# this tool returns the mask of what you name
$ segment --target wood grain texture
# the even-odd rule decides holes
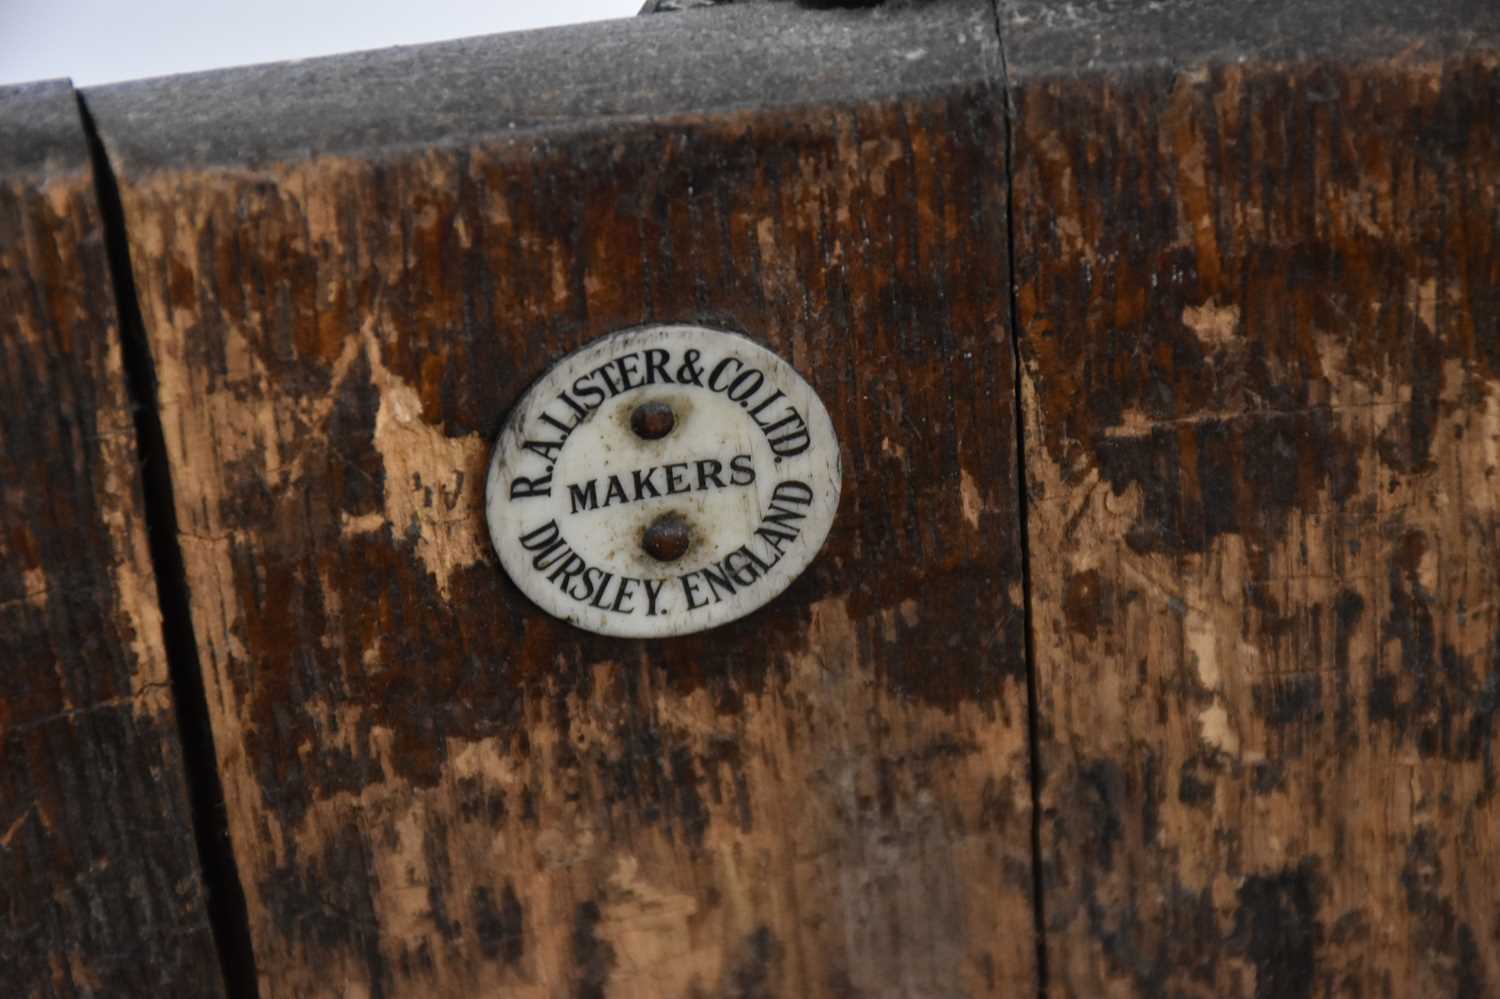
[[[87,149],[71,86],[57,83],[0,88],[0,689],[0,963],[6,994],[35,997],[117,995],[212,996],[220,994],[219,965],[204,911],[142,505],[133,419],[122,366],[111,284]]]
[[[1023,362],[1032,603],[1039,693],[1044,906],[1054,995],[1481,996],[1500,990],[1500,812],[1494,743],[1500,714],[1500,214],[1500,35],[1492,5],[1260,4],[1193,5],[1083,5],[1068,12],[1017,5],[1004,23],[1012,100],[1018,326]]]
[[[937,996],[1026,994],[1035,989],[1022,603],[1015,501],[1012,350],[1007,331],[1003,123],[986,80],[997,70],[991,11],[964,2],[916,12],[814,14],[774,5],[663,17],[612,27],[634,40],[610,63],[614,35],[567,32],[405,54],[411,75],[362,57],[368,116],[321,133],[306,124],[339,67],[301,67],[249,102],[244,74],[90,92],[120,180],[174,470],[178,519],[235,842],[265,996]],[[744,331],[791,361],[823,397],[844,447],[844,504],[823,554],[788,591],[751,617],[702,635],[656,642],[607,639],[577,631],[530,606],[497,568],[481,505],[490,445],[509,407],[553,359],[611,330],[650,321],[696,321]],[[600,47],[559,90],[543,69],[596,36]],[[766,99],[763,80],[800,78],[796,93]],[[492,82],[526,78],[530,58],[541,82],[521,93]],[[464,102],[433,119],[412,100]],[[688,71],[705,62],[724,74],[697,87]],[[197,132],[218,106],[239,118]],[[716,50],[673,43],[682,29]],[[627,71],[650,76],[609,91]]]

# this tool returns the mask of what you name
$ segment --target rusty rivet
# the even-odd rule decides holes
[[[661,562],[672,562],[683,556],[689,549],[692,538],[691,528],[687,521],[677,513],[667,513],[660,516],[647,527],[642,536],[642,547],[648,555]]]
[[[632,413],[630,421],[633,430],[640,438],[648,440],[656,440],[664,437],[673,430],[676,421],[674,412],[669,404],[659,401],[647,401],[636,407]]]

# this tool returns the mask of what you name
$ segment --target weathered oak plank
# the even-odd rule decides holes
[[[193,612],[265,995],[1016,995],[1034,990],[1026,714],[1007,283],[1003,123],[989,81],[998,71],[991,10],[982,2],[918,10],[816,14],[772,4],[90,92],[118,175],[161,393]],[[787,592],[752,617],[700,636],[629,642],[584,634],[532,608],[500,572],[486,537],[481,500],[490,446],[507,409],[551,360],[608,331],[650,320],[694,320],[744,331],[791,360],[824,398],[844,448],[844,505],[823,555]]]
[[[1018,328],[1023,358],[1033,605],[1040,715],[1044,902],[1052,989],[1062,995],[1490,995],[1500,986],[1500,807],[1496,800],[1495,734],[1500,718],[1500,488],[1500,29],[1493,4],[1328,4],[1010,5],[1004,25],[1012,98]]]
[[[220,970],[204,908],[142,505],[137,450],[100,218],[84,135],[71,87],[61,82],[0,88],[0,974],[7,994],[26,996],[160,995],[221,995]]]

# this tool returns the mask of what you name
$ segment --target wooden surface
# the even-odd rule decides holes
[[[221,994],[219,967],[203,904],[141,497],[135,432],[122,363],[111,282],[85,139],[71,87],[62,82],[0,89],[0,971],[6,994],[37,997],[110,995],[209,996]]]
[[[1043,900],[1052,995],[1481,996],[1500,991],[1500,824],[1494,739],[1500,715],[1500,352],[1500,36],[1492,5],[1242,5],[1209,3],[1163,12],[1016,5],[1004,23],[1011,90],[1018,327],[1023,357],[1031,592],[1041,724]]]
[[[1495,734],[1500,721],[1500,296],[1500,11],[1478,0],[1140,3],[952,2],[851,12],[765,4],[107,88],[88,93],[117,173],[160,399],[191,611],[263,996],[967,996],[1478,996],[1500,991]],[[632,642],[587,635],[540,613],[503,577],[486,538],[481,495],[490,446],[510,406],[553,359],[609,331],[648,321],[693,321],[745,332],[793,362],[827,403],[844,449],[844,501],[825,552],[787,592],[746,620],[688,639]],[[31,256],[0,279],[26,363],[6,396],[26,434],[5,440],[7,524],[62,526],[0,539],[27,576],[0,600],[27,646],[120,666],[0,674],[0,721],[10,782],[57,769],[67,793],[5,792],[0,864],[57,813],[101,842],[117,828],[57,810],[124,792],[151,844],[126,855],[158,876],[175,857],[182,939],[204,944],[189,849],[161,847],[184,822],[164,690],[116,356],[106,303],[59,301],[15,280],[77,257],[103,288],[102,250],[77,233],[55,245],[5,239]],[[136,869],[83,850],[20,869],[48,906],[8,909],[24,961],[51,960],[100,885]],[[43,235],[89,225],[77,168],[70,187],[37,163],[41,195],[7,187],[4,222]],[[160,770],[79,763],[113,720],[125,753],[147,738]],[[157,895],[131,890],[129,916],[88,926],[156,933]],[[1021,353],[1025,483],[1017,481],[1013,349]],[[1033,828],[1028,709],[1036,710],[1040,810]],[[185,964],[130,966],[120,943],[115,973],[169,976]],[[1044,894],[1032,898],[1034,832]]]
[[[631,47],[568,63],[575,78],[555,88],[544,70],[596,28],[533,38],[538,83],[519,94],[492,82],[483,46],[430,49],[414,69],[463,86],[419,88],[369,56],[363,118],[318,134],[319,66],[230,109],[233,123],[196,131],[251,78],[233,74],[90,93],[122,188],[134,266],[158,374],[191,599],[263,995],[761,996],[1014,995],[1035,991],[1025,657],[1016,510],[1013,355],[1007,329],[1003,121],[987,81],[998,71],[990,9],[967,3],[858,19],[774,5],[718,12],[718,64],[698,47],[673,48],[670,16],[630,24]],[[508,409],[551,360],[611,330],[650,320],[691,320],[744,331],[791,361],[827,403],[845,453],[843,506],[823,555],[787,592],[750,618],[689,639],[632,641],[587,635],[532,608],[500,572],[485,533],[481,498],[491,443]],[[800,78],[788,95],[765,95],[761,80]],[[695,85],[685,71],[703,63],[725,74]],[[650,77],[610,91],[625,69]],[[508,56],[493,74],[527,77]],[[795,21],[785,47],[763,44]],[[434,118],[421,101],[454,101]]]

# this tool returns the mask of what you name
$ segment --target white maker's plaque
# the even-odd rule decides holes
[[[549,613],[593,632],[624,637],[674,636],[700,631],[749,614],[776,596],[812,561],[828,534],[838,504],[841,482],[839,449],[827,411],[810,386],[784,360],[743,336],[690,325],[658,325],[611,334],[566,357],[542,377],[517,404],[497,442],[487,481],[487,514],[491,537],[505,570],[527,596]]]

